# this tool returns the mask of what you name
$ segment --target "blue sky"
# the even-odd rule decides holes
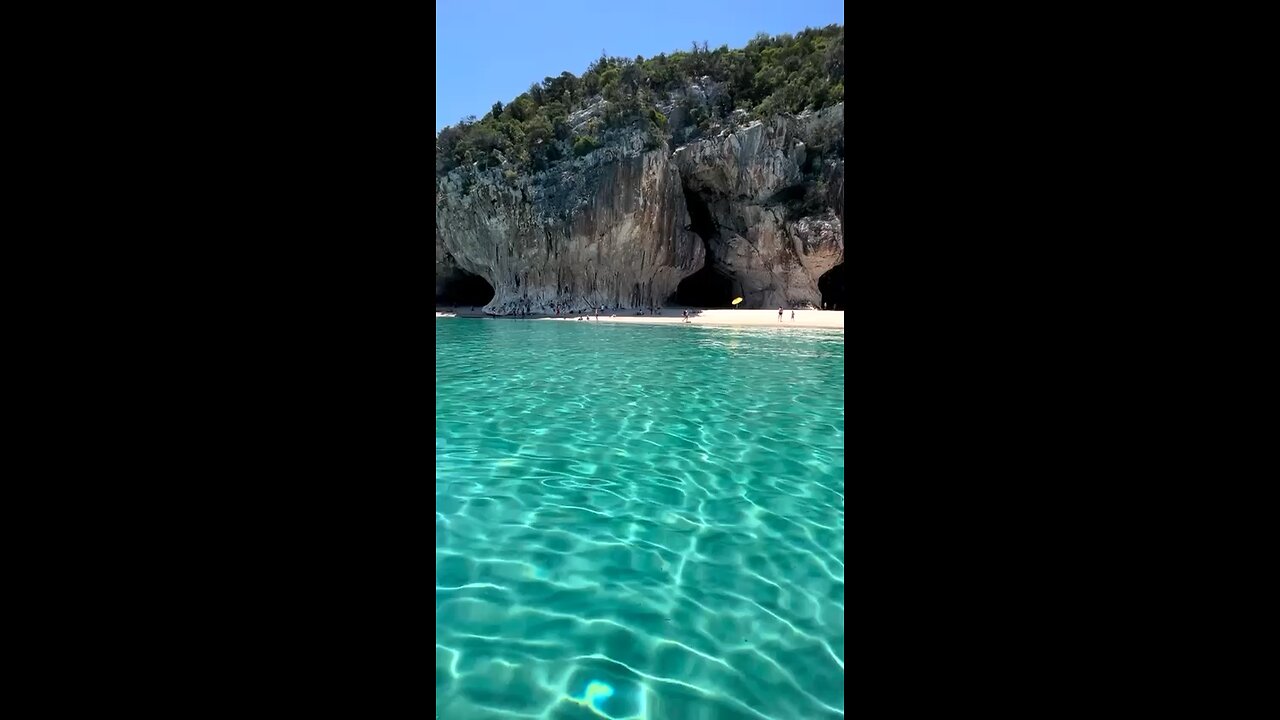
[[[468,115],[483,116],[497,100],[506,103],[527,90],[532,83],[568,71],[580,76],[603,49],[611,56],[644,57],[688,49],[693,41],[706,41],[712,49],[724,44],[739,48],[761,31],[772,35],[844,22],[844,0],[650,0],[634,3],[600,0],[436,0],[436,131]]]

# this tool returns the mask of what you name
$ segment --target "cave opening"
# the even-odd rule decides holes
[[[837,310],[844,310],[846,305],[846,277],[845,264],[843,261],[819,277],[818,285],[824,309]]]
[[[458,268],[451,273],[436,296],[436,306],[461,307],[467,306],[477,308],[482,307],[490,302],[495,295],[495,289],[482,277]]]
[[[717,225],[707,203],[697,192],[690,189],[687,184],[681,184],[691,222],[690,226],[685,229],[696,233],[705,243],[717,234]]]
[[[731,301],[736,297],[734,279],[715,269],[709,261],[700,270],[680,282],[671,300],[677,305],[689,307],[706,308],[724,308],[731,307]]]
[[[704,267],[682,280],[668,302],[687,307],[706,308],[731,307],[731,302],[735,297],[736,284],[732,277],[715,268],[712,260],[709,240],[718,236],[718,226],[707,202],[699,193],[691,189],[682,179],[682,188],[691,224],[685,229],[697,235],[703,244],[705,252]]]

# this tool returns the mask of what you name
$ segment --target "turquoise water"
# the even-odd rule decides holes
[[[523,320],[436,319],[436,715],[444,720],[487,718],[699,720],[730,719],[816,720],[844,715],[844,333],[797,329],[734,329]]]

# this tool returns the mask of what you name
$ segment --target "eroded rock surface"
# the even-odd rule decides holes
[[[581,158],[561,160],[543,172],[522,176],[505,169],[458,168],[436,182],[436,262],[437,296],[458,270],[480,275],[493,287],[495,295],[484,311],[502,315],[520,311],[549,312],[556,307],[578,310],[597,305],[629,309],[670,303],[680,282],[709,263],[732,280],[746,307],[822,305],[817,278],[843,260],[843,104],[816,113],[772,118],[696,140],[672,151],[667,145],[646,151],[642,134],[623,131],[610,135],[605,146]]]
[[[723,137],[697,142],[677,150],[673,155],[693,204],[704,203],[713,225],[705,232],[710,259],[718,271],[735,279],[746,307],[821,306],[818,278],[843,260],[843,159],[825,159],[842,150],[843,104],[800,118],[778,117],[766,122],[756,122]]]

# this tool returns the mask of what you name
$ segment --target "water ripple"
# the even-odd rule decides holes
[[[843,333],[445,319],[437,320],[436,511],[437,716],[451,720],[477,718],[652,720],[682,718],[843,718],[844,634]]]

